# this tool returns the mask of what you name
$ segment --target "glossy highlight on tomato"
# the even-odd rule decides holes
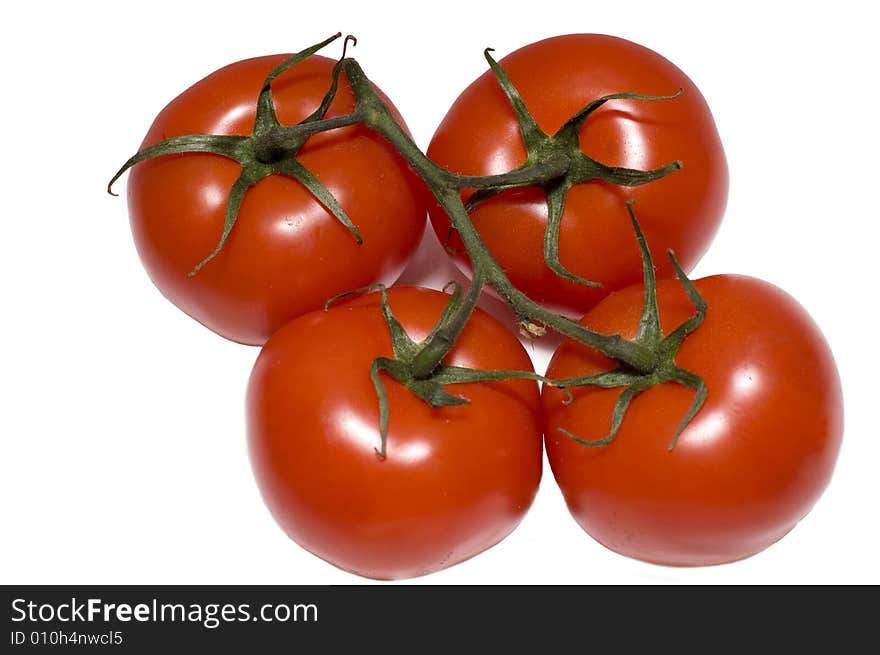
[[[673,384],[662,384],[645,391],[633,401],[614,441],[603,447],[585,447],[559,432],[560,427],[587,441],[607,435],[612,408],[620,389],[573,388],[573,402],[565,406],[561,392],[546,386],[543,392],[545,443],[552,470],[572,515],[585,531],[608,548],[634,558],[667,565],[709,565],[739,560],[761,551],[788,533],[811,509],[830,480],[842,439],[843,411],[840,381],[830,349],[812,319],[793,298],[767,282],[745,276],[717,275],[694,282],[709,306],[704,324],[685,339],[675,363],[703,378],[709,390],[706,402],[670,451],[670,442],[694,395],[692,390]],[[608,296],[581,320],[593,329],[630,338],[636,333],[643,300],[644,287],[637,285]],[[610,360],[568,340],[554,353],[547,374],[550,378],[586,375],[614,368]],[[664,328],[670,330],[693,314],[692,306],[677,280],[658,281],[659,311]]]
[[[484,241],[515,286],[536,301],[578,317],[607,294],[641,280],[639,253],[632,248],[632,234],[625,207],[627,199],[636,199],[642,226],[650,244],[659,249],[674,248],[685,271],[691,270],[708,247],[720,223],[727,202],[728,174],[724,152],[711,112],[700,91],[682,71],[660,55],[640,45],[616,37],[592,34],[577,34],[550,38],[521,48],[499,61],[540,127],[551,135],[588,103],[611,93],[630,92],[646,95],[668,95],[684,90],[676,100],[612,100],[588,118],[579,132],[582,152],[604,164],[643,170],[659,168],[680,159],[684,168],[642,186],[625,188],[598,181],[575,185],[568,193],[560,229],[559,254],[562,265],[572,273],[604,285],[598,289],[559,277],[544,264],[543,243],[548,211],[543,190],[535,188],[509,190],[473,209],[472,218]],[[487,71],[459,95],[437,130],[426,153],[432,160],[456,173],[478,175],[506,173],[525,162],[526,154],[515,115],[492,72]],[[448,240],[450,221],[438,204],[430,209],[431,221],[440,241]],[[455,260],[466,269],[468,260],[460,239],[454,233],[448,245],[458,251]],[[674,273],[668,262],[658,262],[658,275],[670,276]]]
[[[420,240],[426,218],[426,191],[417,176],[383,138],[359,124],[311,136],[296,156],[340,202],[364,238],[362,246],[298,181],[278,174],[265,178],[247,191],[232,232],[220,253],[191,278],[186,275],[215,249],[223,230],[227,196],[241,169],[237,162],[212,154],[169,155],[141,162],[131,170],[127,188],[130,220],[137,250],[150,277],[163,294],[186,313],[224,337],[246,344],[260,345],[288,319],[321,307],[328,298],[345,291],[378,282],[389,284],[397,278]],[[160,112],[143,142],[143,147],[183,134],[221,134],[247,136],[253,129],[257,98],[267,73],[289,56],[275,55],[240,61],[219,70],[189,88]],[[272,86],[277,115],[283,126],[300,122],[319,106],[330,84],[334,60],[313,55],[276,78]],[[354,109],[354,97],[344,77],[326,117],[344,115]]]
[[[392,355],[390,334],[381,312],[378,292],[294,319],[267,341],[252,371],[247,394],[247,426],[251,461],[261,493],[274,518],[290,537],[307,550],[342,569],[372,578],[391,579],[423,575],[468,559],[502,540],[523,518],[537,492],[542,466],[540,400],[537,384],[529,379],[449,385],[446,390],[470,399],[470,405],[434,409],[384,373],[390,408],[386,459],[376,456],[380,441],[378,401],[369,373],[373,358]],[[528,355],[513,333],[479,308],[444,361],[451,365],[500,370],[532,370]],[[450,296],[427,289],[393,288],[388,291],[389,306],[413,340],[422,340],[429,334]]]

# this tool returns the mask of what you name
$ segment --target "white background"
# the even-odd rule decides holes
[[[372,79],[394,100],[423,148],[454,97],[486,67],[480,51],[491,44],[500,56],[540,38],[573,31],[605,32],[640,42],[671,59],[700,86],[713,111],[730,161],[731,196],[723,228],[694,276],[734,271],[766,278],[798,297],[822,327],[837,357],[846,395],[846,437],[834,480],[812,513],[783,541],[747,561],[713,568],[675,569],[647,565],[615,555],[589,539],[568,515],[548,468],[534,507],[519,528],[499,546],[461,565],[416,581],[427,583],[729,583],[880,582],[878,512],[880,445],[876,416],[878,399],[877,204],[877,38],[865,2],[801,3],[558,2],[542,0],[518,14],[509,2],[411,3],[394,10],[376,2],[262,3],[220,2],[153,2],[147,3],[15,3],[5,8],[3,34],[0,278],[2,282],[0,433],[0,583],[360,583],[361,579],[338,570],[303,551],[280,532],[261,502],[249,468],[244,437],[243,390],[257,350],[223,341],[178,311],[157,293],[140,266],[129,233],[124,200],[104,193],[106,180],[137,146],[156,113],[187,86],[228,62],[263,54],[295,51],[339,30],[360,37],[354,53]],[[427,248],[406,280],[442,283],[453,274],[448,266],[425,278]]]

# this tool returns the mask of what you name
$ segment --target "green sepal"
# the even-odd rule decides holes
[[[636,382],[625,388],[618,397],[613,410],[610,432],[603,438],[596,440],[586,440],[577,436],[563,428],[558,428],[560,432],[574,441],[582,445],[589,447],[598,447],[605,446],[611,443],[617,435],[625,415],[633,399],[652,385],[642,382]]]
[[[363,241],[360,232],[336,199],[316,176],[297,160],[296,155],[311,134],[355,121],[356,116],[333,119],[321,122],[336,95],[344,56],[334,67],[330,86],[318,108],[296,126],[281,127],[276,114],[271,85],[279,75],[301,62],[340,37],[342,33],[338,33],[293,55],[274,68],[266,77],[257,100],[254,127],[251,136],[210,135],[198,134],[172,137],[142,150],[127,160],[111,179],[107,188],[109,194],[116,195],[111,187],[127,169],[147,159],[171,154],[200,153],[220,155],[238,162],[242,169],[227,197],[223,229],[217,247],[189,272],[187,276],[194,276],[220,253],[237,221],[241,205],[248,189],[269,175],[280,174],[296,179],[342,225],[350,232],[359,246]],[[353,37],[346,37],[345,47]]]
[[[637,241],[642,262],[644,293],[643,308],[639,324],[636,340],[655,346],[661,340],[662,335],[656,289],[656,275],[650,250],[638,221],[632,208],[634,201],[629,199],[626,206]]]
[[[265,78],[257,102],[257,109],[253,134],[257,136],[265,134],[280,126],[275,110],[271,84],[282,73],[316,53],[343,35],[340,32],[324,40],[297,53],[274,68]]]
[[[331,85],[318,108],[300,123],[303,124],[314,122],[324,118],[332,103],[336,96],[338,89],[339,78],[342,68],[343,63],[346,58],[348,44],[356,45],[357,39],[352,35],[346,35],[343,45],[343,51],[341,56],[334,66],[331,76],[332,80]]]
[[[386,289],[386,285],[380,283],[376,283],[343,292],[333,296],[326,301],[323,308],[326,311],[339,302],[348,297],[356,295],[360,295],[372,292]]]
[[[707,304],[697,289],[682,269],[672,249],[668,249],[667,252],[678,278],[696,311],[695,315],[685,321],[666,337],[664,344],[667,348],[678,349],[684,338],[698,328],[704,321],[707,310]]]
[[[358,245],[363,245],[363,239],[359,231],[335,197],[318,178],[295,158],[278,163],[277,171],[296,180],[306,188],[316,200],[322,204],[340,224],[344,226],[352,235]]]
[[[544,258],[547,265],[557,276],[588,286],[600,288],[604,285],[597,282],[588,280],[569,271],[562,265],[559,256],[559,235],[566,197],[571,185],[567,179],[563,179],[557,184],[548,189],[546,194],[547,198],[548,216],[544,239]]]
[[[668,251],[679,280],[696,310],[696,314],[685,321],[664,338],[662,331],[657,300],[656,275],[650,250],[632,207],[634,202],[630,200],[626,205],[642,258],[644,297],[638,331],[634,341],[649,348],[658,355],[658,362],[652,371],[641,373],[627,367],[619,367],[609,371],[593,375],[553,380],[554,384],[569,388],[589,386],[603,388],[624,388],[615,403],[609,434],[597,440],[587,440],[560,426],[559,431],[579,444],[590,447],[600,447],[610,444],[616,437],[633,400],[640,394],[658,384],[675,383],[695,390],[695,398],[679,425],[670,443],[669,450],[674,449],[680,436],[704,404],[708,391],[704,381],[698,376],[675,365],[674,358],[685,337],[702,323],[707,310],[705,301],[679,265],[672,251]]]
[[[107,191],[110,195],[119,196],[112,189],[113,184],[131,167],[142,161],[160,156],[189,153],[204,153],[222,156],[239,161],[246,156],[246,148],[249,137],[217,135],[193,134],[173,137],[143,149],[128,159],[110,180],[107,186]]]
[[[681,368],[677,368],[673,378],[675,382],[695,390],[695,396],[685,416],[679,425],[669,446],[670,451],[674,449],[681,434],[702,407],[708,395],[708,390],[706,384],[700,377]]]
[[[386,284],[376,283],[338,294],[326,301],[324,307],[325,311],[338,302],[350,296],[380,291],[380,306],[383,318],[389,330],[394,358],[387,361],[407,361],[413,357],[418,350],[418,346],[407,334],[404,327],[394,315],[389,304]]]
[[[635,383],[640,376],[630,370],[623,368],[617,368],[612,370],[592,375],[566,378],[550,379],[547,381],[554,386],[568,389],[585,386],[604,388],[612,388],[630,386]],[[563,404],[569,403],[563,400]]]
[[[384,370],[388,370],[389,365],[393,365],[394,361],[381,357],[376,359],[371,363],[370,373],[370,377],[377,395],[380,418],[379,424],[380,430],[380,447],[373,450],[380,459],[385,459],[387,454],[387,437],[389,417],[389,406],[387,394],[384,384],[381,378],[380,372]]]
[[[683,88],[670,95],[647,95],[629,92],[608,94],[592,101],[573,115],[551,136],[544,132],[528,109],[519,92],[499,63],[489,54],[493,49],[486,49],[484,55],[516,118],[527,155],[526,162],[510,173],[528,169],[555,154],[567,158],[568,164],[565,169],[542,184],[546,197],[548,215],[544,241],[544,257],[546,265],[559,277],[588,286],[601,287],[600,283],[586,279],[571,272],[562,265],[559,258],[559,233],[567,192],[575,185],[588,182],[599,181],[620,186],[633,187],[653,182],[681,169],[682,163],[677,160],[659,168],[646,171],[606,165],[587,156],[581,150],[579,132],[585,121],[598,109],[608,102],[614,100],[663,101],[676,99],[682,95]],[[519,184],[504,180],[494,184],[484,185],[472,194],[465,203],[466,212],[470,212],[484,202],[506,191],[531,185],[529,183]]]
[[[496,79],[503,91],[516,116],[522,137],[527,145],[547,138],[546,133],[541,129],[528,109],[518,91],[504,70],[490,54],[495,49],[485,48],[484,55]]]
[[[598,109],[609,101],[621,99],[629,99],[641,101],[658,101],[673,100],[679,98],[683,93],[683,89],[680,88],[675,94],[669,95],[646,95],[628,92],[608,94],[590,102],[583,108],[575,114],[558,130],[554,136],[561,138],[571,138],[576,137],[587,118],[591,115]]]

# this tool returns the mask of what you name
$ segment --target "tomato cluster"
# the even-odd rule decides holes
[[[413,142],[396,110],[350,57],[335,61],[313,54],[323,43],[295,56],[263,57],[231,64],[194,85],[162,110],[129,164],[128,199],[134,242],[151,279],[173,303],[215,332],[237,342],[262,346],[247,391],[248,442],[253,469],[265,501],[281,528],[302,547],[344,570],[380,579],[420,576],[470,558],[504,539],[523,518],[538,491],[544,450],[571,513],[587,533],[611,549],[637,559],[669,565],[713,565],[753,555],[782,537],[810,510],[830,480],[842,436],[842,394],[834,360],[818,328],[793,298],[767,282],[732,274],[691,281],[686,276],[707,249],[725,210],[728,180],[724,152],[708,106],[693,82],[672,63],[640,45],[605,35],[568,35],[531,44],[497,62],[486,52],[490,68],[455,101],[423,156]],[[385,286],[394,283],[420,238],[428,212],[438,237],[474,281],[468,293]],[[538,334],[547,326],[566,335],[544,375],[537,375],[515,332],[474,306],[485,282]],[[647,244],[671,252],[656,267]]]

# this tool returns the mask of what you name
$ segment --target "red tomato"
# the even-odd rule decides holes
[[[641,281],[642,270],[638,251],[632,247],[632,232],[625,207],[626,199],[636,199],[640,220],[648,242],[659,248],[674,248],[685,270],[690,270],[705,252],[719,225],[726,204],[728,183],[726,159],[711,113],[700,91],[682,71],[655,52],[627,40],[601,35],[584,34],[555,37],[526,46],[499,61],[540,127],[551,136],[573,115],[594,99],[616,92],[632,92],[648,95],[667,95],[683,89],[681,98],[662,101],[612,100],[588,117],[580,132],[581,151],[604,165],[653,170],[680,159],[684,168],[643,186],[627,188],[596,182],[581,183],[569,190],[560,228],[559,255],[562,265],[574,274],[605,285],[597,289],[558,277],[544,264],[543,243],[547,214],[544,191],[536,188],[510,190],[475,208],[471,218],[491,251],[515,285],[534,300],[579,316],[611,291]],[[514,113],[493,74],[487,71],[460,95],[436,131],[427,153],[432,160],[456,173],[475,175],[501,174],[525,163],[526,155]],[[447,238],[450,220],[437,205],[430,210],[433,227],[441,241]],[[659,275],[674,275],[668,262],[658,262]],[[462,245],[456,234],[449,245],[461,251]],[[455,259],[466,267],[466,254],[462,252]]]
[[[468,559],[500,541],[520,522],[533,500],[541,477],[542,455],[539,394],[536,383],[527,380],[451,385],[446,389],[470,399],[470,405],[433,409],[384,373],[390,409],[386,459],[375,455],[380,443],[378,400],[368,372],[375,357],[392,355],[390,336],[380,310],[379,294],[373,294],[295,319],[271,337],[262,350],[251,375],[247,397],[248,437],[252,463],[263,497],[279,525],[302,547],[340,568],[371,578],[388,579],[423,575]],[[445,363],[485,369],[531,370],[530,360],[519,341],[496,320],[478,308]],[[426,338],[450,297],[427,289],[393,288],[388,293],[391,309],[414,340]]]
[[[393,283],[420,239],[426,215],[424,188],[408,166],[381,137],[358,125],[314,135],[297,154],[300,162],[312,171],[337,199],[362,234],[363,244],[359,246],[349,232],[295,180],[277,174],[264,179],[247,191],[237,221],[222,251],[193,277],[186,275],[215,249],[223,230],[227,194],[241,171],[237,162],[210,154],[188,154],[159,157],[137,164],[129,174],[128,197],[132,231],[139,254],[150,276],[162,293],[189,315],[224,337],[246,344],[262,344],[272,332],[293,317],[318,308],[335,294],[376,282]],[[159,114],[143,142],[144,147],[176,135],[203,133],[248,136],[253,129],[256,101],[266,74],[288,56],[276,55],[241,61],[217,71],[184,92]],[[330,84],[333,60],[314,55],[281,75],[272,85],[278,118],[284,126],[298,123],[318,107]],[[353,95],[344,77],[327,117],[345,114],[354,109]]]
[[[615,439],[605,447],[584,447],[558,431],[562,427],[584,440],[600,439],[608,433],[612,407],[620,390],[574,389],[574,401],[567,407],[559,390],[544,387],[545,438],[549,461],[572,515],[584,530],[605,546],[630,557],[667,565],[709,565],[737,560],[761,551],[785,535],[812,507],[829,482],[841,442],[843,417],[841,387],[833,357],[817,326],[795,300],[771,284],[749,277],[721,275],[695,281],[709,308],[705,322],[684,341],[675,363],[702,377],[708,388],[707,401],[670,451],[670,443],[693,398],[694,391],[672,383],[648,389],[634,400]],[[611,295],[585,316],[582,322],[594,329],[631,338],[636,334],[644,290],[639,284]],[[574,343],[564,341],[551,360],[547,377],[566,377],[594,373],[614,367],[611,361]],[[668,333],[694,312],[678,281],[658,281],[658,294],[662,323]]]

